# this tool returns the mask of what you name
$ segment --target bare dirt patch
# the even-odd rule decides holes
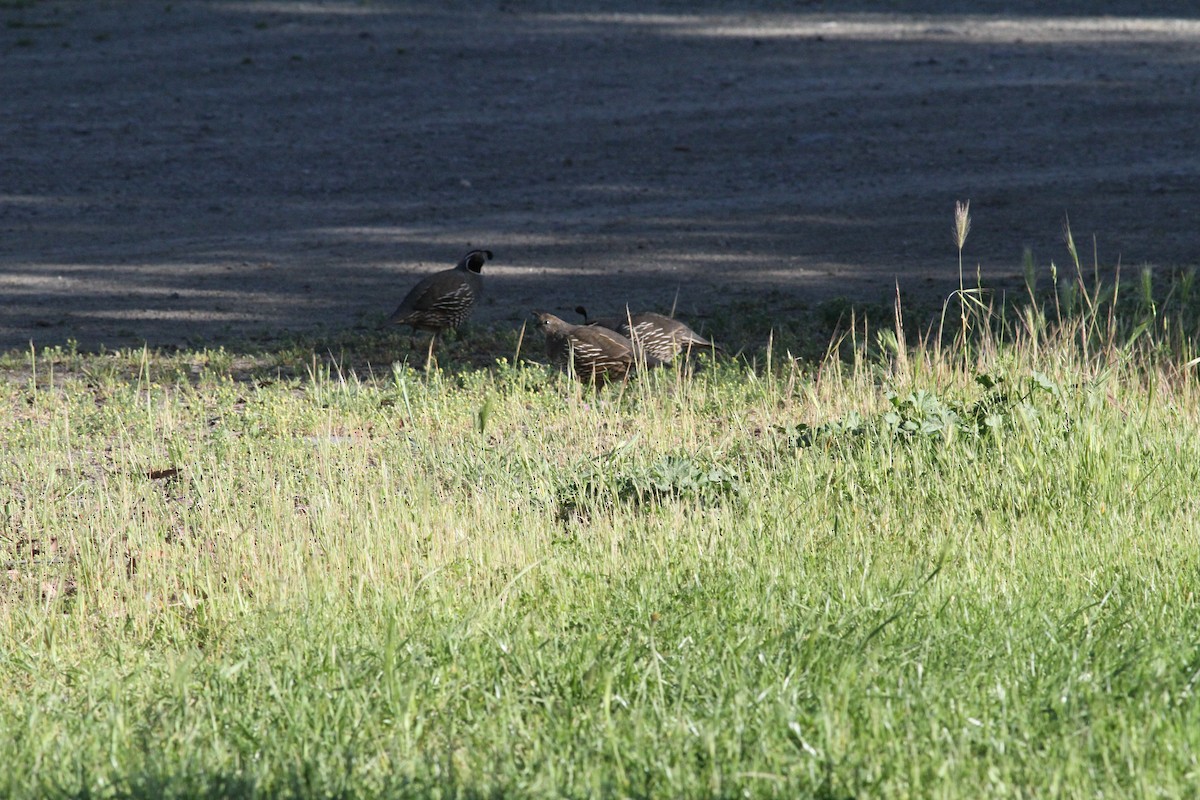
[[[0,54],[5,86],[0,132],[0,348],[79,341],[82,346],[221,344],[285,333],[372,325],[389,312],[420,273],[450,265],[471,246],[494,249],[480,321],[519,325],[536,306],[564,314],[581,301],[598,314],[622,307],[678,310],[696,321],[733,300],[756,299],[776,315],[835,295],[874,301],[900,289],[935,303],[958,282],[951,231],[954,200],[971,198],[974,224],[964,258],[992,287],[1016,286],[1024,247],[1042,264],[1066,260],[1060,237],[1064,214],[1088,252],[1094,234],[1103,265],[1195,265],[1200,184],[1200,20],[1194,12],[1147,17],[1113,3],[1104,17],[1057,3],[1054,17],[1014,2],[999,14],[966,14],[959,2],[922,2],[899,14],[891,3],[784,4],[769,2],[582,4],[552,3],[96,2],[0,1]]]

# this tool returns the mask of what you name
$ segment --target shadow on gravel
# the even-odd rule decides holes
[[[1144,13],[1135,2],[1107,4],[1104,17],[1087,15],[1085,2],[1043,18],[1034,2],[1008,3],[1003,16],[970,16],[971,2],[867,3],[706,2],[612,3],[591,14],[558,3],[497,4],[220,2],[108,7],[50,2],[0,10],[0,56],[12,81],[0,130],[6,148],[0,162],[0,349],[54,344],[191,347],[371,326],[390,311],[420,274],[450,265],[470,246],[494,249],[478,323],[516,329],[532,308],[675,308],[693,320],[714,320],[748,304],[780,317],[841,298],[885,304],[897,287],[936,306],[959,281],[950,231],[954,200],[971,198],[975,224],[964,255],[969,269],[998,290],[1018,287],[1026,247],[1041,267],[1065,260],[1060,230],[1066,213],[1081,244],[1095,238],[1099,264],[1194,264],[1198,229],[1189,202],[1200,189],[1200,132],[1193,120],[1200,28],[1194,7]]]

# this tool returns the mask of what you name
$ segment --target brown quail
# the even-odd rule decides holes
[[[454,268],[434,273],[424,278],[408,293],[399,306],[387,320],[385,324],[410,325],[413,331],[422,330],[431,331],[436,335],[448,328],[458,328],[470,315],[476,302],[482,294],[481,270],[484,264],[494,256],[490,250],[472,250],[465,255]]]
[[[660,363],[669,362],[683,350],[706,348],[716,352],[723,352],[720,347],[701,336],[684,323],[657,313],[649,312],[632,313],[622,317],[589,319],[584,306],[578,306],[575,311],[584,317],[586,325],[603,327],[617,332],[631,340],[635,346],[644,350],[647,357],[652,357]]]
[[[572,325],[549,313],[535,312],[538,328],[545,334],[547,355],[555,365],[562,369],[574,372],[581,380],[593,382],[599,387],[608,381],[625,379],[638,362],[632,342],[621,334],[605,327]]]

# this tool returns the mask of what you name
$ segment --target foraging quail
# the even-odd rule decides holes
[[[538,326],[545,334],[547,354],[557,367],[574,372],[580,379],[590,381],[601,387],[607,380],[624,380],[638,361],[632,341],[612,330],[601,326],[573,325],[547,312],[535,312]],[[656,359],[650,363],[657,365]]]
[[[454,268],[431,274],[420,281],[407,295],[385,324],[410,325],[414,331],[421,330],[431,331],[436,335],[448,328],[457,328],[469,317],[476,302],[482,293],[481,269],[484,263],[493,257],[491,250],[472,250],[465,255]]]
[[[648,357],[652,357],[661,363],[669,362],[684,349],[707,348],[717,352],[722,352],[721,348],[714,343],[702,337],[684,323],[654,312],[642,312],[618,318],[604,318],[589,320],[584,306],[577,306],[575,310],[583,316],[586,325],[603,327],[617,332],[631,340],[635,346],[643,349]]]

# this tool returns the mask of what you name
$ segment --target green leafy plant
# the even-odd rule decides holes
[[[975,384],[983,389],[983,393],[969,401],[948,400],[935,392],[919,389],[903,393],[891,389],[884,393],[889,407],[874,416],[866,417],[854,410],[844,417],[814,426],[803,424],[781,428],[794,447],[808,447],[820,443],[848,442],[864,437],[885,438],[901,441],[946,441],[958,436],[977,437],[1001,434],[1021,422],[1036,419],[1048,413],[1057,415],[1065,427],[1069,423],[1061,404],[1062,391],[1058,384],[1036,369],[1014,386],[1002,373],[984,373],[976,376]]]
[[[737,473],[729,467],[684,454],[666,454],[649,461],[640,461],[629,458],[609,456],[579,464],[567,470],[557,493],[560,517],[586,509],[613,508],[619,505],[649,507],[669,501],[689,501],[704,504],[717,503],[739,497],[740,487]]]

